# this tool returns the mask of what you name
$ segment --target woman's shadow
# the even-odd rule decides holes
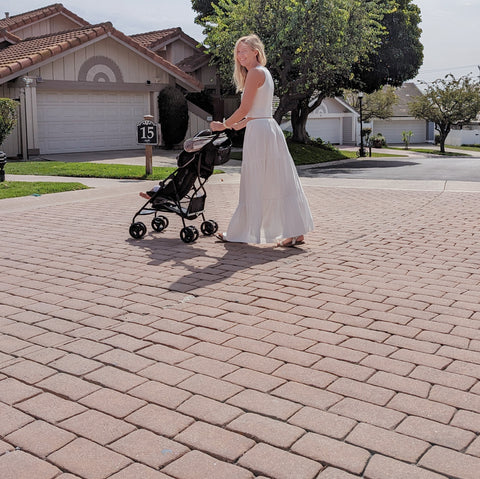
[[[224,243],[212,236],[201,236],[193,243],[185,244],[178,238],[170,238],[147,234],[143,240],[128,239],[131,245],[147,250],[150,260],[149,265],[168,265],[169,275],[165,274],[165,278],[160,279],[157,286],[176,292],[187,292],[192,293],[198,289],[218,284],[239,272],[255,268],[270,270],[264,267],[273,263],[284,265],[291,263],[298,257],[308,253],[301,247],[280,248],[269,245],[255,245],[239,243]]]

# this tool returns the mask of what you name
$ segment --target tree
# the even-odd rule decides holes
[[[163,141],[167,149],[171,149],[176,144],[180,143],[185,137],[188,127],[188,104],[183,94],[179,89],[172,86],[167,86],[160,92],[158,97],[159,117]]]
[[[379,44],[382,28],[379,22],[384,12],[383,0],[360,1],[355,0],[218,0],[218,5],[213,5],[215,13],[198,21],[205,29],[206,38],[205,43],[224,80],[231,78],[233,45],[238,37],[255,31],[265,43],[269,68],[275,81],[276,93],[280,100],[274,116],[279,123],[284,115],[290,111],[293,131],[293,140],[305,143],[308,139],[306,124],[308,115],[320,105],[324,98],[335,95],[350,82],[354,64],[368,53],[373,45]]]
[[[354,66],[354,76],[350,87],[370,94],[384,85],[399,86],[405,81],[414,78],[423,62],[423,46],[420,41],[421,31],[419,25],[421,21],[420,8],[409,0],[381,0],[380,2],[387,11],[381,21],[385,34],[381,38],[378,47],[373,49]]]
[[[13,129],[16,124],[17,118],[16,114],[17,108],[17,104],[14,100],[7,98],[0,98],[0,147]]]
[[[362,102],[362,118],[366,123],[373,118],[386,119],[390,118],[393,114],[393,107],[398,101],[398,97],[395,92],[395,88],[391,86],[385,86],[385,87],[372,93],[364,95]],[[349,90],[344,92],[344,97],[349,104],[358,110],[359,106],[358,93],[353,91]]]
[[[199,20],[205,16],[213,14],[214,10],[213,5],[218,5],[218,0],[192,0],[192,9],[198,13],[196,20]]]
[[[433,122],[435,125],[435,129],[439,132],[440,150],[443,154],[445,151],[445,141],[452,127],[466,124],[476,118],[480,111],[480,83],[474,80],[469,76],[464,76],[457,79],[451,74],[447,74],[443,79],[437,79],[431,85],[426,85],[426,89],[423,95],[413,99],[409,106],[410,113],[417,118]]]

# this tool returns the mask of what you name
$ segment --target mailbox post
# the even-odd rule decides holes
[[[148,175],[152,174],[153,168],[152,169],[153,146],[158,144],[158,125],[153,122],[153,115],[145,115],[144,119],[141,123],[137,124],[137,144],[145,144],[146,170],[146,174]]]

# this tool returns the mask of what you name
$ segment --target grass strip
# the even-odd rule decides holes
[[[46,194],[87,189],[89,188],[81,183],[73,182],[34,182],[12,181],[7,181],[3,182],[0,182],[0,199],[28,196],[40,196]]]

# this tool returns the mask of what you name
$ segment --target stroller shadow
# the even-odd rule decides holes
[[[287,266],[300,256],[308,253],[301,248],[278,248],[268,245],[254,245],[238,243],[222,243],[214,237],[200,237],[198,241],[192,244],[185,244],[177,238],[163,238],[157,237],[150,239],[148,234],[145,239],[141,241],[129,239],[130,243],[147,251],[150,258],[149,265],[158,266],[167,266],[171,272],[171,276],[165,275],[165,280],[155,278],[156,286],[177,292],[192,293],[196,290],[218,284],[238,273],[249,269],[267,266],[276,263]],[[265,267],[265,271],[273,269]],[[150,280],[149,285],[154,286]]]

